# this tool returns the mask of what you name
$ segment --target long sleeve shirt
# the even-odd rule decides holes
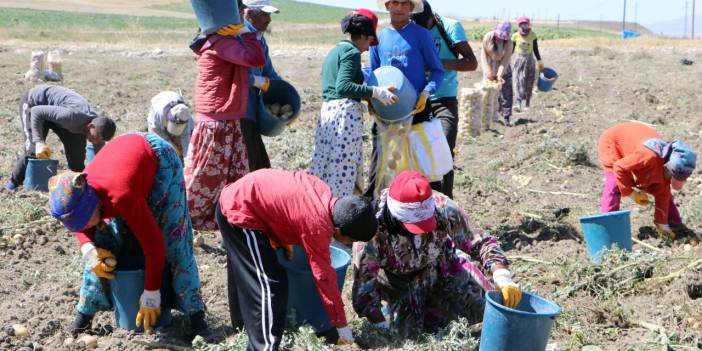
[[[328,185],[318,178],[304,172],[293,172],[271,169],[262,169],[247,175],[235,182],[226,186],[221,193],[219,203],[221,212],[233,226],[260,231],[270,239],[281,245],[301,245],[308,257],[313,277],[323,304],[333,325],[338,327],[346,325],[344,306],[337,283],[337,275],[331,264],[330,245],[334,230],[332,211],[336,201]]]
[[[434,192],[433,196],[436,206],[437,229],[432,233],[421,235],[403,234],[396,233],[382,215],[379,219],[379,230],[373,239],[366,244],[362,252],[358,254],[354,265],[358,268],[354,275],[353,307],[357,313],[373,322],[379,322],[384,320],[381,309],[380,283],[390,277],[396,277],[401,281],[410,281],[415,277],[427,277],[426,270],[430,270],[431,282],[453,275],[453,270],[461,269],[459,250],[467,255],[486,271],[490,272],[495,264],[508,265],[508,261],[494,237],[486,233],[472,222],[462,208],[444,194]]]
[[[160,286],[165,259],[165,242],[161,231],[147,203],[147,199],[152,187],[158,164],[155,154],[143,135],[137,134],[128,134],[117,138],[106,144],[103,149],[85,169],[88,184],[97,191],[102,209],[101,215],[103,219],[118,217],[122,218],[139,241],[145,258],[145,277],[144,286],[146,290],[158,290]],[[93,240],[94,231],[76,233],[80,245]]]
[[[398,29],[387,27],[378,33],[379,44],[370,48],[371,69],[375,71],[378,67],[391,65],[401,70],[414,87],[418,95],[425,90],[431,94],[435,93],[442,83],[444,78],[444,69],[436,49],[430,31],[410,21],[405,27]],[[428,71],[428,80],[426,74]]]
[[[373,92],[373,88],[367,85],[363,84],[363,74],[361,68],[361,53],[351,41],[345,40],[337,44],[337,46],[330,51],[326,57],[322,67],[322,96],[325,101],[347,98],[359,101],[363,98],[370,98]]]
[[[258,110],[259,106],[258,101],[261,90],[254,86],[254,76],[261,76],[269,78],[271,80],[280,80],[282,79],[274,68],[269,52],[269,47],[264,36],[262,36],[260,41],[265,53],[265,64],[262,66],[254,66],[249,68],[249,81],[248,104],[246,116],[246,119],[253,121],[257,119]],[[246,26],[253,32],[258,31],[250,22],[245,21]]]
[[[608,129],[601,135],[598,145],[598,151],[600,162],[605,171],[615,174],[619,190],[622,196],[629,196],[635,187],[654,196],[655,200],[654,222],[661,224],[668,224],[668,213],[671,195],[670,182],[664,175],[664,160],[651,150],[645,147],[643,143],[651,138],[663,139],[655,130],[641,123],[631,122],[617,125]]]
[[[502,41],[498,44],[495,39],[495,31],[490,31],[484,37],[482,43],[481,58],[481,62],[483,69],[483,75],[484,79],[488,79],[488,73],[491,73],[495,75],[504,75],[510,68],[513,45],[512,40]]]
[[[93,120],[97,116],[86,99],[74,91],[64,87],[54,85],[42,84],[36,86],[29,90],[28,95],[28,103],[31,111],[28,115],[29,121],[25,121],[24,126],[31,129],[31,138],[34,143],[41,142],[45,142],[45,138],[43,134],[44,124],[48,122],[55,124],[75,134],[85,134],[85,126]]]

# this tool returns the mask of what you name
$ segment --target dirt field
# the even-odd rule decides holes
[[[586,345],[599,345],[602,350],[653,350],[670,349],[693,350],[702,348],[702,303],[699,297],[702,249],[696,244],[702,231],[702,172],[698,171],[675,198],[691,230],[674,242],[661,241],[652,230],[652,209],[637,207],[625,199],[622,206],[632,210],[632,234],[646,245],[635,244],[633,255],[612,255],[600,269],[589,264],[577,217],[597,212],[603,176],[597,162],[596,143],[601,131],[619,121],[634,120],[652,124],[666,137],[683,140],[698,151],[702,150],[702,110],[699,105],[702,49],[696,48],[574,46],[553,48],[546,42],[541,45],[545,62],[562,74],[553,92],[536,95],[530,112],[515,115],[516,126],[482,134],[477,138],[462,137],[457,157],[456,198],[479,223],[499,236],[513,262],[512,268],[523,288],[555,301],[563,308],[552,331],[552,341],[565,350],[579,350]],[[19,192],[13,195],[1,190],[0,195],[0,311],[0,350],[43,350],[82,349],[81,345],[64,346],[64,331],[73,318],[79,290],[81,259],[73,236],[46,215],[46,194]],[[193,56],[185,51],[160,52],[74,49],[63,53],[65,85],[85,95],[102,114],[117,119],[120,133],[145,129],[149,98],[164,88],[180,89],[191,102],[196,70]],[[316,120],[321,103],[318,78],[326,48],[282,49],[272,46],[273,62],[280,74],[299,88],[304,103],[301,121],[278,138],[265,139],[276,168],[305,169],[311,154]],[[17,112],[20,95],[31,86],[21,81],[31,56],[28,50],[0,46],[0,83],[4,88],[0,100],[0,182],[4,183],[23,142]],[[226,300],[225,256],[218,246],[217,233],[203,232],[205,245],[196,249],[211,326],[221,337],[221,345],[204,349],[218,350],[241,345],[241,335],[232,335]],[[175,325],[157,336],[136,335],[112,329],[112,313],[100,313],[93,324],[100,350],[138,350],[168,345],[173,349],[189,345],[187,319],[176,313]],[[373,330],[368,323],[353,317],[352,324],[361,348],[455,350],[468,348],[469,343],[456,343],[456,336],[426,337],[406,343]],[[285,338],[285,349],[315,349],[304,331]],[[18,322],[30,327],[30,337],[23,339],[8,335],[7,327]],[[462,74],[462,85],[469,86],[478,80],[479,73]],[[679,64],[681,57],[697,61],[692,67]],[[48,140],[54,150],[62,150],[54,135]],[[66,159],[59,157],[63,169]]]

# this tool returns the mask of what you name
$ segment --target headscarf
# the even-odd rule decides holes
[[[154,96],[151,100],[151,104],[147,121],[150,129],[155,133],[174,144],[177,150],[182,151],[182,155],[187,154],[190,138],[194,127],[194,123],[189,108],[180,94],[172,91],[163,91]]]
[[[517,27],[518,25],[520,35],[525,36],[529,34],[531,30],[531,23],[529,18],[525,16],[522,16],[517,19]],[[526,28],[522,28],[522,24],[527,24]]]
[[[53,177],[49,181],[49,192],[50,197],[49,202],[51,215],[60,221],[70,230],[76,232],[83,230],[89,221],[99,201],[98,195],[94,189],[88,185],[85,173],[79,173],[67,171]]]
[[[674,178],[680,181],[685,181],[692,173],[696,166],[696,155],[689,146],[679,141],[668,142],[657,138],[652,138],[643,143],[644,146],[652,151],[666,162],[665,163],[664,167],[671,173]]]
[[[495,37],[499,39],[507,41],[511,39],[511,23],[508,21],[503,20],[497,23],[495,30]]]

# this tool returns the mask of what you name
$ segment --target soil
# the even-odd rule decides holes
[[[479,224],[499,237],[511,260],[520,286],[555,301],[562,309],[550,338],[565,351],[593,343],[607,350],[661,348],[661,333],[641,325],[652,324],[663,327],[669,343],[702,348],[702,307],[699,289],[702,272],[684,268],[702,255],[698,242],[702,227],[702,176],[699,170],[675,198],[689,230],[673,242],[661,240],[652,229],[652,208],[640,208],[623,199],[622,207],[631,210],[633,236],[661,252],[634,243],[634,249],[654,258],[629,289],[591,286],[566,295],[565,291],[599,273],[590,265],[577,217],[597,212],[603,176],[597,162],[596,143],[602,130],[620,121],[635,120],[654,125],[666,138],[683,140],[694,149],[702,151],[702,111],[699,107],[701,65],[684,66],[678,63],[681,57],[702,59],[700,48],[607,48],[599,47],[549,48],[547,41],[542,48],[545,63],[561,73],[553,91],[535,95],[530,111],[513,116],[514,128],[500,126],[473,139],[462,134],[456,159],[456,199]],[[12,194],[1,189],[0,246],[0,350],[71,350],[83,348],[76,343],[65,346],[65,331],[73,318],[80,288],[81,260],[74,236],[46,215],[47,194],[19,192]],[[72,49],[63,55],[64,84],[86,96],[102,114],[117,119],[120,133],[145,129],[149,99],[164,88],[179,90],[192,103],[196,68],[193,56],[185,51],[168,51],[155,55],[125,55],[119,50]],[[272,46],[273,62],[279,73],[298,88],[304,102],[301,120],[279,137],[265,140],[275,167],[305,169],[311,155],[316,119],[320,110],[319,71],[327,48],[281,49]],[[31,86],[22,80],[30,59],[29,49],[0,47],[0,139],[0,182],[4,183],[23,142],[17,112],[20,95]],[[217,232],[200,232],[204,244],[195,248],[208,309],[206,318],[220,340],[233,338],[226,298],[226,267]],[[90,333],[98,336],[98,350],[148,349],[145,343],[163,348],[189,345],[188,320],[176,312],[173,326],[156,335],[146,336],[115,329],[112,313],[98,313]],[[21,339],[6,332],[14,323],[28,326],[31,336]],[[480,72],[461,74],[462,86],[470,86],[480,78]],[[48,144],[60,154],[61,146],[52,134]],[[358,344],[385,348],[372,340],[359,338]],[[684,273],[671,279],[657,279],[680,270]],[[360,323],[347,305],[354,326]],[[58,157],[63,169],[66,159]]]

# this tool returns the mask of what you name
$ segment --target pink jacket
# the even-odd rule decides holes
[[[195,89],[195,108],[198,121],[209,121],[237,120],[242,118],[246,115],[248,94],[248,67],[263,67],[266,59],[265,52],[255,33],[246,33],[237,37],[214,35],[209,36],[202,47],[197,51],[198,57],[197,61],[198,73]]]

